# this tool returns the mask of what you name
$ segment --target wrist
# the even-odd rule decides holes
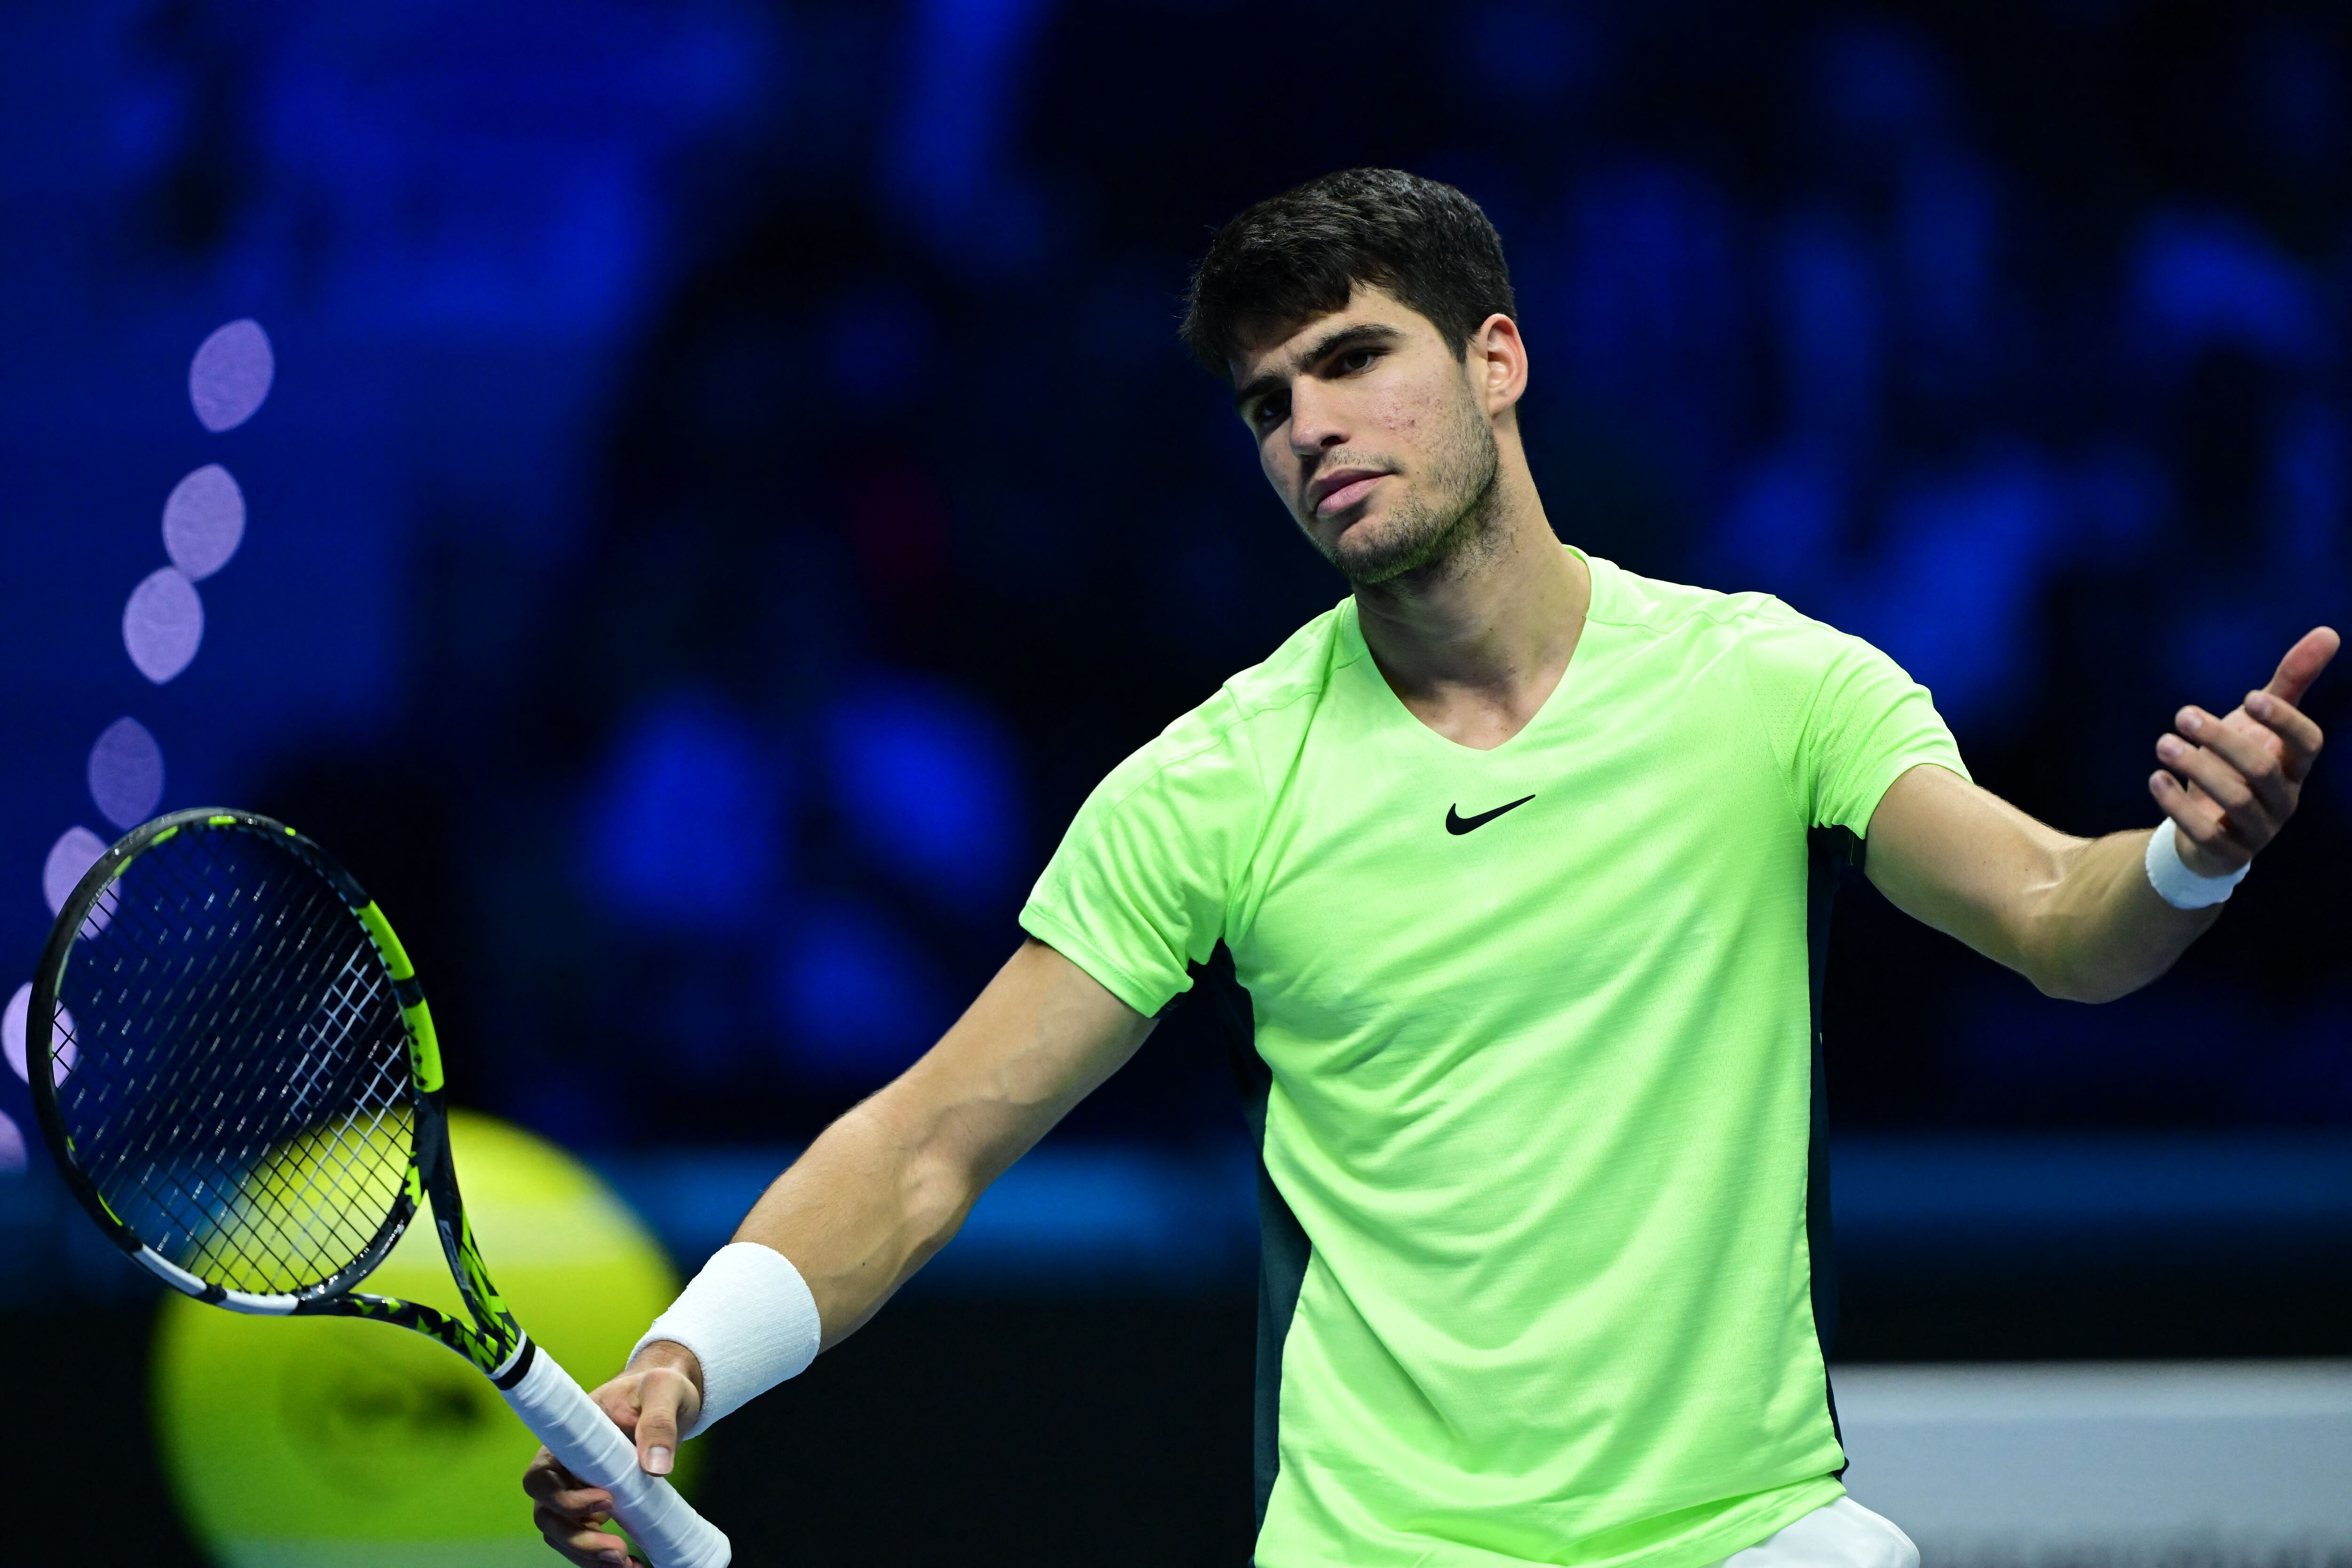
[[[640,1356],[657,1356],[683,1372],[689,1362],[702,1399],[695,1419],[679,1436],[693,1436],[767,1389],[805,1369],[821,1347],[822,1326],[814,1299],[798,1269],[777,1251],[754,1243],[736,1242],[720,1248],[640,1340],[628,1363],[636,1368]]]
[[[698,1399],[705,1394],[704,1379],[699,1360],[689,1347],[672,1340],[648,1339],[641,1343],[630,1358],[625,1370],[640,1373],[654,1371],[674,1371],[684,1376],[694,1388]]]
[[[2179,910],[2192,910],[2211,907],[2226,900],[2251,868],[2251,862],[2219,875],[2205,875],[2190,868],[2183,858],[2176,824],[2168,820],[2156,828],[2147,840],[2142,861],[2150,886],[2166,903]]]

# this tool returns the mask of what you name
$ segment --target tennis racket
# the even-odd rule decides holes
[[[493,1285],[467,1225],[449,1150],[437,1037],[413,965],[383,914],[346,871],[295,830],[252,813],[202,808],[162,816],[123,837],[86,874],[59,914],[39,963],[28,1018],[48,1021],[47,1048],[30,1071],[41,1129],[71,1189],[100,1227],[142,1267],[194,1299],[251,1315],[365,1317],[425,1333],[475,1363],[568,1470],[613,1495],[614,1513],[654,1568],[723,1568],[730,1543],[665,1481],[640,1470],[632,1441],[518,1323]],[[426,1201],[467,1317],[359,1290]]]

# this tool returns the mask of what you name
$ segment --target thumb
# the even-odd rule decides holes
[[[648,1372],[642,1380],[635,1435],[640,1468],[648,1474],[664,1477],[672,1471],[681,1423],[691,1418],[693,1412],[683,1407],[693,1395],[692,1385],[682,1374],[665,1369]]]
[[[2264,690],[2291,705],[2299,704],[2302,697],[2339,650],[2341,637],[2332,628],[2322,626],[2305,635],[2285,655]]]

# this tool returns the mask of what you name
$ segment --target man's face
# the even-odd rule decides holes
[[[1279,340],[1247,345],[1233,360],[1236,410],[1255,437],[1266,478],[1312,542],[1356,584],[1380,584],[1445,559],[1475,533],[1498,472],[1496,437],[1465,367],[1432,322],[1383,290],[1359,284],[1343,310],[1307,321]]]

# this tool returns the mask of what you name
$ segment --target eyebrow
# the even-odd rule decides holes
[[[1342,350],[1398,342],[1404,335],[1395,328],[1380,324],[1360,322],[1333,330],[1312,343],[1294,359],[1293,365],[1302,367],[1318,363]],[[1283,377],[1272,372],[1256,377],[1234,391],[1233,401],[1237,413],[1245,409],[1249,403],[1281,388]]]

